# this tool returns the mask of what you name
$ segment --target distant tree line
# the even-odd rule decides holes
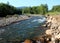
[[[48,12],[48,8],[47,4],[43,5],[42,3],[40,6],[36,6],[23,8],[22,10],[22,14],[44,14]]]
[[[54,11],[60,12],[60,5],[55,5],[57,6],[53,6],[53,9],[52,7],[51,12],[56,12]]]
[[[43,15],[49,12],[48,7],[48,5],[46,4],[42,4],[39,6],[27,7],[21,8],[17,8],[13,6],[8,3],[7,4],[3,3],[0,3],[0,17],[4,17],[8,15],[21,14],[42,14]],[[52,12],[56,11],[60,12],[60,5],[55,5],[57,6],[53,6],[53,8],[49,11]]]

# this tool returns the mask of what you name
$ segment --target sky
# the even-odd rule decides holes
[[[30,6],[38,6],[42,4],[47,4],[49,9],[50,9],[55,5],[60,5],[60,0],[0,0],[0,4],[1,2],[5,3],[9,2],[9,4],[14,6],[17,7]]]

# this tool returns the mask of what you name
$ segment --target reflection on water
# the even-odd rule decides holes
[[[30,19],[21,21],[10,25],[5,27],[0,28],[2,31],[0,33],[0,38],[11,39],[17,39],[30,38],[35,37],[33,36],[37,35],[41,33],[41,30],[37,30],[37,27],[44,23],[46,21],[45,17],[41,16],[34,16],[30,17]],[[36,31],[37,31],[37,32],[36,33]]]

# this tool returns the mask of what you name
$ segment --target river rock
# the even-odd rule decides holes
[[[60,36],[60,15],[54,15],[56,16],[51,16],[47,17],[47,25],[48,23],[47,27],[49,24],[49,28],[50,29],[46,30],[46,34],[48,34],[52,35],[55,39],[58,38],[59,40]]]

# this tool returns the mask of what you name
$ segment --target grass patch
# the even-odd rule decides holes
[[[52,15],[59,15],[60,13],[60,12],[49,12],[45,15],[49,15],[47,14]]]

